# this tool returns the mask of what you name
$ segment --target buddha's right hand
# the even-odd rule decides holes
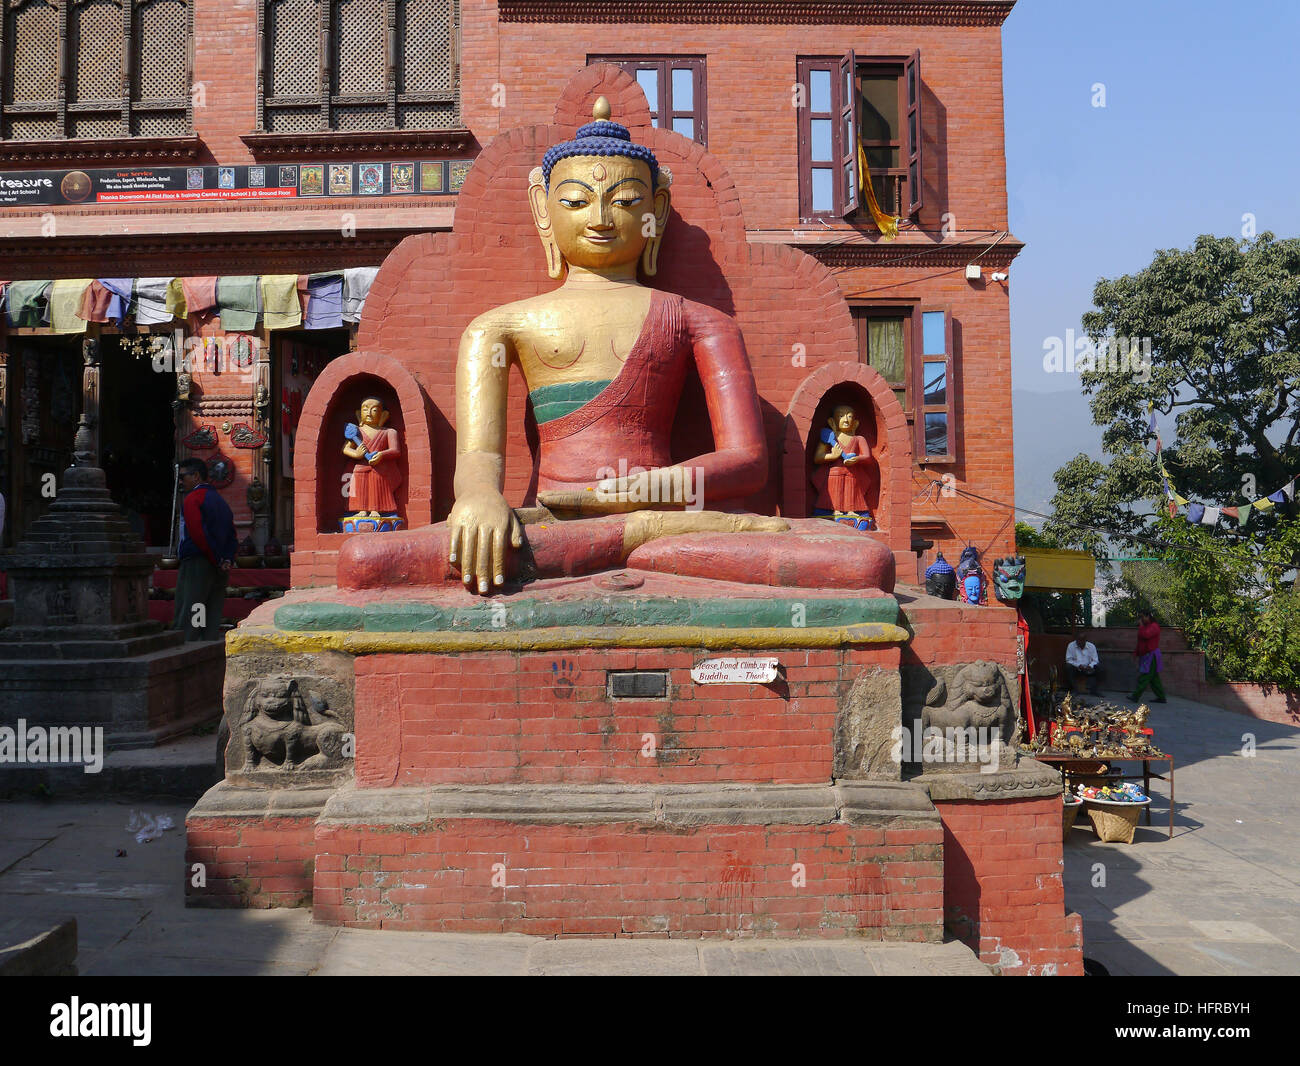
[[[448,517],[450,533],[449,562],[460,567],[464,583],[472,589],[477,585],[478,593],[487,593],[491,587],[504,585],[507,536],[513,549],[522,547],[522,525],[502,495],[494,491],[480,491],[464,495],[457,500]]]

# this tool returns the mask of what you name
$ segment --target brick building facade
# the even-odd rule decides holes
[[[988,561],[1014,547],[1012,512],[964,496],[959,489],[1004,502],[1012,499],[1008,285],[1001,279],[1021,245],[1007,232],[1000,26],[1014,4],[1008,0],[800,0],[760,5],[714,0],[626,3],[543,0],[234,0],[218,5],[170,0],[121,0],[111,25],[67,24],[49,45],[43,33],[79,11],[32,0],[8,7],[0,37],[0,178],[91,176],[91,198],[0,206],[0,276],[9,281],[133,277],[301,275],[377,266],[409,234],[449,229],[468,164],[502,131],[551,120],[556,99],[577,70],[595,61],[615,62],[637,78],[656,122],[703,143],[733,177],[749,244],[798,246],[829,268],[850,306],[853,322],[780,354],[749,343],[769,413],[808,430],[823,395],[799,394],[823,360],[874,365],[905,407],[912,450],[909,484],[889,488],[911,496],[911,530],[922,570],[937,547],[953,558],[969,543]],[[165,466],[190,453],[181,440],[210,425],[235,477],[224,492],[244,532],[293,541],[292,465],[281,452],[295,414],[284,384],[297,358],[312,373],[357,343],[355,323],[331,330],[270,329],[258,318],[254,364],[235,374],[198,363]],[[40,475],[66,467],[81,396],[79,334],[0,322],[0,484],[10,501],[10,543],[45,507]],[[219,318],[141,326],[90,323],[84,336],[101,338],[101,450],[128,453],[149,432],[166,451],[176,380],[146,388],[122,341],[140,332],[225,338]],[[163,168],[204,169],[202,199],[101,198],[102,176]],[[859,196],[854,136],[884,211],[902,219],[897,240],[884,241]],[[234,447],[231,434],[240,423],[269,438],[266,448]],[[317,196],[302,184],[315,164],[331,177]],[[381,164],[378,191],[361,195],[366,163]],[[17,77],[37,62],[53,63],[61,78]],[[265,511],[247,490],[255,477],[269,490]],[[445,514],[446,486],[434,486],[434,519]],[[122,46],[90,48],[98,31]],[[785,491],[775,505],[799,508],[797,496]]]

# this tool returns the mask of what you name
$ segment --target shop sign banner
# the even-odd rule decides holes
[[[136,167],[81,170],[38,170],[0,173],[0,207],[53,206],[92,203],[198,202],[348,196],[438,195],[458,192],[470,164],[466,161],[427,161],[423,162],[298,164],[140,168]]]

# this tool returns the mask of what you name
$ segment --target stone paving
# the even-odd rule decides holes
[[[87,975],[416,974],[693,974],[988,974],[964,945],[871,945],[860,941],[779,941],[547,940],[533,937],[363,931],[315,925],[307,911],[189,911],[182,905],[183,823],[189,802],[124,800],[0,803],[0,932],[70,915],[78,919],[80,972]],[[1173,699],[1151,715],[1159,744],[1177,757],[1176,837],[1167,839],[1166,785],[1155,783],[1152,826],[1141,825],[1132,845],[1099,843],[1083,817],[1066,846],[1066,905],[1084,915],[1085,954],[1116,974],[1300,974],[1300,788],[1300,731]],[[175,827],[149,843],[138,843],[125,828],[134,810],[171,818]],[[1245,733],[1255,736],[1255,755],[1242,755]]]
[[[1300,975],[1300,728],[1272,724],[1172,697],[1167,705],[1153,706],[1149,723],[1161,748],[1175,756],[1175,837],[1168,838],[1168,785],[1153,781],[1152,825],[1140,823],[1132,844],[1101,843],[1082,811],[1065,847],[1066,907],[1083,915],[1085,957],[1101,962],[1112,975]],[[1247,736],[1253,737],[1254,755],[1248,754]],[[1121,694],[1109,693],[1106,698],[1122,703]]]
[[[52,925],[63,916],[77,918],[79,939],[78,970],[85,975],[606,975],[833,975],[990,974],[965,945],[883,945],[854,940],[713,942],[649,940],[555,940],[519,935],[435,934],[342,929],[314,924],[307,910],[222,911],[184,908],[180,880],[184,856],[183,824],[188,802],[25,802],[0,805],[0,940],[9,928],[31,934],[31,919]],[[149,843],[138,843],[125,828],[134,810],[171,818],[175,827]]]

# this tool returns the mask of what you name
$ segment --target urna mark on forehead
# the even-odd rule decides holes
[[[610,104],[602,95],[593,106],[593,121],[579,128],[574,139],[551,146],[543,156],[542,169],[546,189],[550,190],[553,169],[563,160],[580,157],[592,160],[591,175],[597,181],[605,180],[597,175],[602,159],[624,159],[642,163],[649,169],[651,193],[660,185],[660,166],[651,148],[633,142],[628,128],[609,120]]]

